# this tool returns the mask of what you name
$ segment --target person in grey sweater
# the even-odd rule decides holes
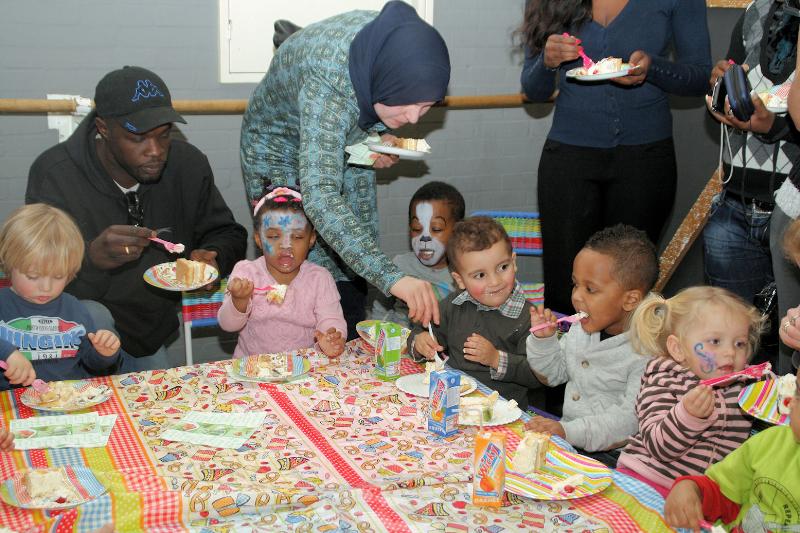
[[[423,185],[415,192],[410,201],[408,211],[410,242],[413,251],[396,255],[392,262],[404,273],[419,279],[430,282],[437,299],[441,301],[455,288],[454,281],[448,268],[446,249],[455,224],[463,219],[465,214],[465,201],[460,192],[453,186],[444,182],[434,181]],[[391,296],[377,295],[373,301],[368,318],[398,323],[409,327],[408,306],[401,300]]]
[[[525,426],[529,429],[559,435],[578,448],[591,452],[617,449],[624,445],[628,437],[638,430],[635,402],[648,359],[632,350],[627,331],[629,317],[657,281],[658,265],[655,248],[644,232],[629,226],[618,225],[598,231],[586,243],[574,260],[572,302],[576,310],[586,315],[559,340],[556,336],[555,317],[549,310],[532,308],[531,325],[551,323],[551,327],[539,330],[527,337],[527,360],[539,380],[550,386],[566,383],[563,418],[559,421],[540,416],[533,417]],[[606,460],[614,461],[616,453]]]

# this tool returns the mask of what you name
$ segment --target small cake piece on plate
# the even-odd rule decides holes
[[[587,74],[592,75],[619,72],[622,68],[622,59],[615,57],[608,57],[599,61],[587,70]]]
[[[183,286],[194,286],[202,283],[206,278],[206,271],[207,265],[201,262],[180,258],[176,260],[176,281]]]
[[[43,405],[60,406],[64,406],[71,403],[77,394],[73,386],[63,381],[48,382],[49,387],[48,391],[41,394],[38,401]]]
[[[283,303],[288,287],[287,285],[280,284],[269,287],[265,294],[266,300],[270,303],[279,305]]]
[[[26,475],[25,481],[29,496],[33,500],[40,503],[59,503],[61,504],[80,500],[80,497],[72,486],[66,483],[61,472],[57,470],[31,470]]]
[[[487,422],[491,420],[493,416],[493,408],[499,396],[498,391],[493,391],[491,395],[487,396],[473,397],[466,397],[461,399],[459,409],[459,418],[462,423],[478,425],[482,422]]]
[[[423,139],[405,138],[397,138],[395,141],[395,146],[402,149],[431,153],[431,148],[429,144]]]
[[[782,415],[788,415],[790,412],[790,405],[796,391],[796,377],[792,374],[787,374],[778,378],[777,383],[778,407],[778,413]]]
[[[268,354],[263,356],[259,356],[258,365],[258,377],[265,378],[285,377],[290,375],[288,368],[288,364],[287,355],[284,353],[279,353],[277,354]]]
[[[575,491],[575,489],[585,481],[585,476],[582,474],[575,474],[553,484],[552,488],[553,494],[570,494]]]
[[[545,463],[551,435],[532,431],[526,431],[516,450],[513,460],[513,467],[515,471],[524,474],[532,473],[540,470]]]
[[[429,361],[425,363],[425,371],[423,377],[423,384],[430,384],[430,377],[433,370],[438,372],[444,370],[444,362],[438,359],[434,361]]]

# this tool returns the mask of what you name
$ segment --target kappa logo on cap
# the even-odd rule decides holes
[[[132,132],[138,132],[138,130],[131,122],[127,121],[126,121],[124,125],[125,128]]]
[[[138,102],[141,98],[164,97],[164,95],[158,87],[149,80],[138,80],[135,92],[131,100],[133,102]]]

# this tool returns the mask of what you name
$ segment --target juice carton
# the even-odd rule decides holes
[[[377,378],[386,381],[395,380],[400,377],[400,367],[402,336],[402,329],[400,325],[389,322],[380,322],[376,327],[376,346],[375,350],[376,360],[375,374]]]
[[[460,374],[446,370],[430,372],[429,399],[428,430],[439,436],[446,437],[457,433],[458,414],[460,399]]]
[[[504,434],[489,432],[479,432],[475,438],[473,493],[472,503],[479,506],[498,507],[502,505],[505,479],[505,444],[506,438]]]

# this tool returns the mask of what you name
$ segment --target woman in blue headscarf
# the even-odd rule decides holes
[[[381,12],[353,11],[312,24],[292,35],[278,49],[268,71],[252,95],[243,119],[240,152],[247,195],[251,203],[259,199],[266,185],[299,185],[306,214],[321,237],[308,258],[328,269],[336,279],[351,339],[356,333],[354,325],[365,316],[366,280],[386,294],[393,295],[408,303],[410,318],[426,323],[431,320],[438,323],[438,305],[430,283],[403,274],[379,248],[375,168],[386,168],[397,162],[396,156],[377,155],[372,169],[347,165],[344,147],[362,142],[372,132],[387,138],[386,131],[417,122],[431,106],[444,98],[450,74],[448,50],[441,36],[406,3],[397,1],[387,3]]]

